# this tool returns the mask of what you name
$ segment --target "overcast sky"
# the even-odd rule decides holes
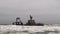
[[[38,22],[45,23],[60,23],[60,0],[0,0],[0,24],[12,24],[10,23],[14,22],[16,17],[20,17],[23,23],[24,21],[26,23],[29,18],[30,13],[34,18],[33,18],[36,22],[40,23]]]

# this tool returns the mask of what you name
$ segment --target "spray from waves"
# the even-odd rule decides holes
[[[10,25],[0,25],[0,34],[60,34],[60,26],[22,26]]]

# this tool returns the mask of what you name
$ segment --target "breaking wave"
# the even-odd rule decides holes
[[[12,25],[0,25],[0,34],[60,34],[60,26],[55,26],[57,25],[53,26],[47,26],[49,25],[41,26],[24,26]]]

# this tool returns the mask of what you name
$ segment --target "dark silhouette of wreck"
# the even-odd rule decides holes
[[[35,25],[35,20],[32,20],[33,17],[30,15],[30,20],[27,20],[29,21],[25,24],[28,25]]]
[[[21,21],[19,17],[17,17],[16,20],[16,22],[11,23],[14,25],[23,25],[23,23]]]
[[[16,18],[16,22],[11,23],[14,25],[20,25],[31,26],[44,26],[44,24],[40,23],[36,23],[35,20],[31,19],[33,18],[30,14],[30,20],[27,20],[29,21],[25,24],[23,24],[19,17]]]

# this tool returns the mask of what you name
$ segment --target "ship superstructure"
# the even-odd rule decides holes
[[[33,21],[33,18],[30,14],[30,18],[26,24],[23,24],[20,18],[18,17],[16,18],[16,22],[11,23],[14,25],[21,25],[32,26],[43,26],[45,24],[40,23],[36,23],[34,19]]]

